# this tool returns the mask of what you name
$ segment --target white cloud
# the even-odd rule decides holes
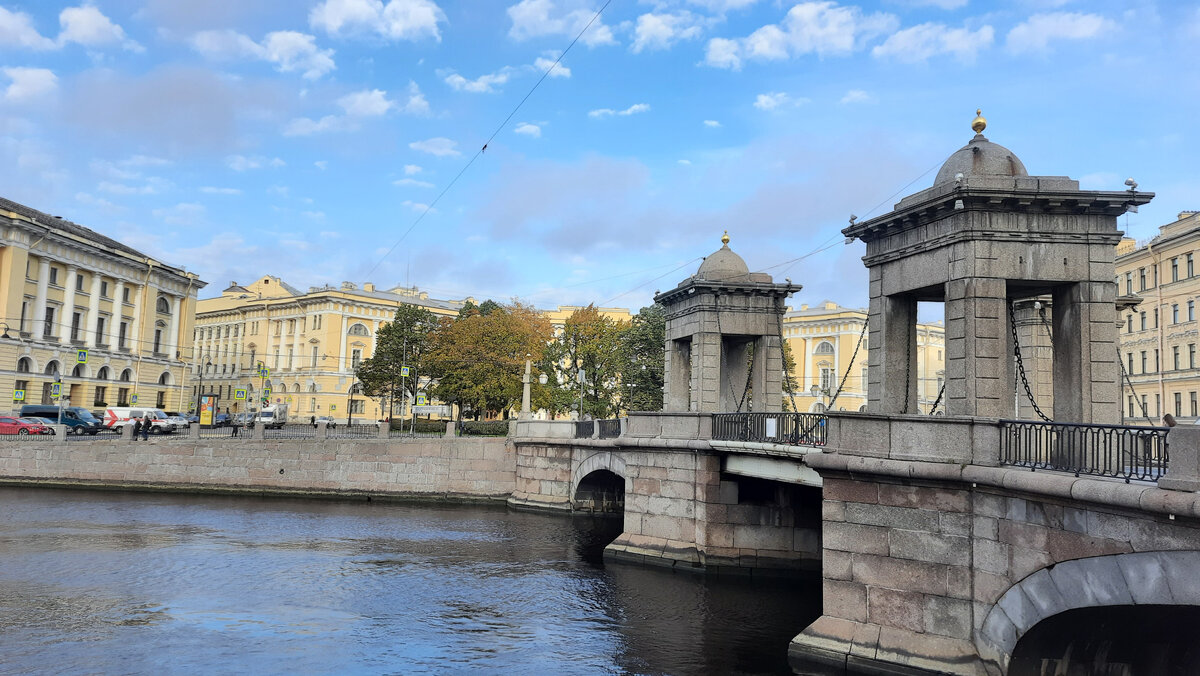
[[[873,103],[875,99],[865,91],[858,89],[849,90],[841,99],[840,104]]]
[[[422,172],[424,170],[419,165],[409,164],[404,165],[404,171],[405,175],[409,176],[417,174]]]
[[[315,161],[314,164],[315,167],[322,171],[327,170],[328,162],[324,160],[319,161]]]
[[[95,197],[87,193],[77,192],[74,197],[76,201],[88,206],[113,211],[119,210],[122,208],[105,199]]]
[[[526,135],[535,138],[539,138],[541,135],[541,129],[539,125],[523,122],[518,124],[514,131],[514,133]]]
[[[415,212],[426,212],[424,211],[436,212],[436,210],[431,208],[429,204],[414,202],[410,200],[406,200],[402,202],[402,204],[411,208]]]
[[[324,220],[326,216],[324,212],[318,211],[303,211],[302,215],[312,220],[318,220],[316,221]]]
[[[691,166],[692,164],[693,163],[689,160],[685,159],[680,159],[676,161],[679,165],[686,166]]]
[[[5,67],[0,70],[12,82],[4,89],[3,100],[8,103],[23,103],[43,98],[57,91],[58,85],[58,78],[52,71],[42,68],[16,67]]]
[[[966,6],[969,0],[907,0],[907,4],[913,6],[933,6],[947,10],[957,9]],[[1058,4],[1062,4],[1071,0],[1051,0]]]
[[[404,178],[393,181],[393,184],[397,186],[407,186],[423,188],[431,188],[435,187],[432,183],[411,178]]]
[[[773,110],[784,104],[789,100],[789,96],[783,92],[772,92],[774,93],[760,94],[758,95],[753,105],[760,110]]]
[[[906,63],[922,62],[934,56],[945,54],[950,54],[963,61],[974,62],[979,51],[991,46],[994,36],[994,29],[988,24],[974,31],[964,28],[950,28],[942,24],[934,23],[925,23],[901,30],[888,37],[886,41],[872,49],[872,55],[878,58],[889,58]]]
[[[218,187],[208,186],[203,186],[199,188],[201,193],[209,194],[228,195],[241,195],[243,190],[235,188]]]
[[[138,167],[153,166],[168,166],[173,163],[168,159],[151,156],[141,155],[132,155],[128,158],[118,163],[123,166],[134,166]]]
[[[1062,12],[1036,14],[1016,26],[1008,33],[1006,43],[1008,49],[1014,53],[1037,52],[1047,52],[1051,40],[1079,40],[1092,38],[1116,29],[1116,23],[1107,18],[1094,14]]]
[[[210,59],[227,61],[252,58],[272,63],[281,72],[301,71],[305,79],[316,79],[337,68],[332,57],[335,52],[331,49],[320,50],[316,45],[314,36],[291,31],[276,31],[267,34],[261,44],[242,34],[231,30],[211,30],[198,32],[191,39],[192,48]]]
[[[198,203],[179,203],[172,207],[164,209],[153,209],[152,214],[166,223],[170,224],[187,226],[196,224],[203,220],[207,208]]]
[[[445,14],[433,0],[391,0],[385,4],[380,0],[325,0],[312,9],[309,15],[310,26],[335,36],[358,36],[374,34],[388,39],[416,41],[428,37],[440,42],[440,30],[438,24],[446,21]]]
[[[561,62],[558,62],[557,66],[554,66],[557,56],[555,58],[539,57],[534,62],[533,67],[539,75],[547,72],[553,65],[554,69],[549,71],[548,77],[558,77],[567,78],[571,77],[571,70]]]
[[[120,195],[147,195],[160,193],[166,186],[166,182],[161,179],[152,179],[144,185],[135,186],[107,181],[100,182],[96,187],[100,191]]]
[[[273,185],[267,188],[267,193],[273,195],[281,197],[287,197],[289,194],[289,189],[287,186],[277,185]]]
[[[41,50],[53,49],[56,45],[54,41],[41,35],[33,26],[32,18],[26,13],[12,11],[0,6],[0,44],[12,47],[18,47]]]
[[[306,136],[326,132],[347,130],[356,128],[356,126],[347,122],[345,118],[334,115],[328,115],[316,120],[309,118],[295,118],[286,125],[282,131],[284,136]]]
[[[703,122],[704,126],[711,128],[718,128],[722,126],[720,122],[715,120],[704,120]]]
[[[607,108],[593,110],[588,113],[589,117],[600,118],[612,116],[616,115],[621,116],[628,116],[650,110],[650,105],[643,103],[639,103],[633,105],[626,109],[619,111]]]
[[[689,4],[700,6],[712,12],[719,13],[724,13],[731,10],[737,10],[746,8],[756,3],[759,0],[688,0]]]
[[[474,80],[470,80],[456,73],[451,74],[445,77],[445,82],[457,91],[463,91],[475,93],[490,93],[496,91],[492,87],[505,84],[509,78],[509,73],[506,69],[495,73],[483,75]]]
[[[408,88],[409,97],[406,103],[400,108],[401,112],[414,115],[427,115],[431,112],[428,102],[423,95],[419,87],[415,81],[410,81]]]
[[[389,110],[395,106],[394,102],[386,98],[386,91],[377,89],[355,92],[342,97],[338,100],[338,104],[345,110],[347,115],[358,117],[370,117],[383,115]]]
[[[455,156],[461,155],[461,152],[456,149],[456,142],[443,137],[436,137],[425,140],[413,142],[409,144],[410,148],[415,150],[433,155],[438,157]]]
[[[684,10],[676,14],[662,13],[663,14],[647,13],[638,17],[634,31],[634,41],[630,50],[637,54],[644,50],[668,50],[675,42],[697,38],[701,33],[700,17]]]
[[[278,157],[270,159],[260,156],[231,155],[226,158],[226,163],[232,170],[240,172],[268,167],[275,168],[281,167],[287,165],[284,161]]]
[[[518,41],[544,36],[568,36],[573,39],[595,16],[596,10],[591,3],[578,0],[563,0],[557,3],[553,0],[522,0],[506,9],[512,23],[508,36]],[[611,28],[603,23],[603,17],[598,17],[579,39],[590,47],[616,43]]]
[[[96,48],[118,43],[127,50],[141,53],[145,49],[136,42],[128,39],[123,29],[109,19],[95,7],[90,5],[63,9],[59,16],[61,30],[57,41],[61,45],[72,42],[87,47]]]
[[[836,55],[847,55],[862,47],[869,39],[894,31],[898,25],[898,20],[894,15],[883,13],[865,14],[856,6],[842,7],[831,1],[799,3],[793,6],[780,24],[767,24],[745,38],[737,39],[715,38],[708,42],[705,63],[710,66],[737,70],[745,60],[781,60],[812,54],[822,57]]]

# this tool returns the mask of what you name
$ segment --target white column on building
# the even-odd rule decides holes
[[[36,339],[40,339],[45,332],[47,301],[47,292],[49,279],[50,259],[42,256],[39,260],[39,264],[35,305],[35,322],[32,331]]]
[[[114,293],[112,301],[112,315],[108,329],[108,337],[106,341],[111,349],[116,349],[119,335],[119,328],[120,324],[123,320],[123,293],[125,286],[124,280],[117,279],[115,284]]]
[[[98,273],[94,273],[92,279],[90,294],[86,328],[85,329],[85,338],[86,344],[89,348],[93,348],[102,341],[102,337],[97,334],[97,323],[99,319],[99,310],[102,276]]]
[[[274,329],[272,325],[272,321],[269,317],[263,320],[266,333],[266,337],[262,360],[265,366],[273,369],[276,365],[274,358],[274,353],[272,346],[274,335]]]
[[[76,280],[78,273],[78,268],[73,265],[68,265],[65,283],[61,315],[58,319],[59,327],[58,336],[61,343],[66,343],[70,336],[70,328],[75,305]]]
[[[302,313],[296,320],[293,344],[293,350],[294,356],[292,365],[293,369],[297,369],[301,366],[303,358],[302,350],[303,346],[302,335],[302,322],[306,320]]]
[[[340,347],[339,358],[337,369],[338,373],[344,373],[347,369],[346,363],[348,343],[349,316],[343,312],[342,317],[342,321]]]
[[[169,359],[174,359],[176,354],[179,350],[179,333],[182,317],[182,306],[181,297],[174,295],[171,299],[171,310],[172,318],[169,326],[168,341],[167,339],[168,347],[166,350]]]
[[[144,319],[143,314],[144,309],[143,305],[143,293],[147,288],[143,285],[138,285],[131,282],[131,295],[134,299],[134,307],[129,336],[129,343],[135,354],[139,354],[144,349],[143,338],[143,323]]]

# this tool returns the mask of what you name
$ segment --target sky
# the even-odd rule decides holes
[[[751,269],[804,285],[791,305],[827,300],[862,308],[868,296],[861,241],[846,245],[840,233],[852,213],[861,220],[887,212],[901,197],[929,186],[941,162],[970,139],[976,107],[984,110],[988,138],[1011,149],[1034,175],[1071,176],[1086,189],[1121,190],[1129,176],[1158,197],[1119,223],[1130,236],[1147,240],[1181,211],[1200,209],[1200,169],[1195,118],[1200,96],[1200,2],[1080,0],[886,0],[858,3],[751,0],[339,0],[0,0],[0,196],[64,217],[202,276],[202,298],[270,273],[299,288],[346,282],[417,286],[435,298],[518,299],[546,309],[569,303],[638,308],[694,272],[726,230]]]

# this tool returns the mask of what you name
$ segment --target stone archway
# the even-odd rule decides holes
[[[571,498],[572,511],[619,514],[624,512],[624,498],[626,491],[627,476],[624,458],[617,454],[606,451],[590,455],[578,464],[572,473]]]
[[[976,636],[976,645],[980,656],[984,661],[998,666],[1003,673],[1007,673],[1014,650],[1022,637],[1041,621],[1071,610],[1132,605],[1200,606],[1200,586],[1190,581],[1195,571],[1200,569],[1200,551],[1157,551],[1102,556],[1066,561],[1033,573],[1006,591],[990,610]]]

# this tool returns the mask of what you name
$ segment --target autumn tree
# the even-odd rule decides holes
[[[515,301],[508,305],[493,304],[485,312],[471,313],[456,319],[442,318],[433,336],[428,354],[431,375],[437,378],[431,392],[443,401],[455,403],[477,416],[498,415],[512,408],[522,398],[522,377],[526,358],[539,362],[551,335],[550,323],[534,308]]]
[[[383,325],[376,334],[375,349],[371,358],[361,361],[354,372],[361,385],[362,393],[379,399],[385,410],[390,410],[389,402],[403,401],[406,392],[415,402],[418,386],[418,376],[425,375],[425,363],[431,335],[437,325],[436,317],[428,310],[419,306],[404,304],[397,308],[393,321]],[[405,377],[403,370],[406,365],[410,373]]]
[[[566,321],[562,329],[547,348],[546,367],[554,370],[556,386],[549,395],[556,409],[578,408],[579,397],[582,392],[583,413],[601,419],[617,413],[621,390],[621,371],[623,364],[622,337],[629,324],[606,316],[597,310],[593,304],[575,311]],[[581,387],[579,379],[580,368],[586,377]]]
[[[624,333],[622,339],[622,358],[620,370],[626,411],[662,411],[665,361],[665,335],[666,315],[664,306],[657,303],[643,308],[633,317],[629,327]]]

